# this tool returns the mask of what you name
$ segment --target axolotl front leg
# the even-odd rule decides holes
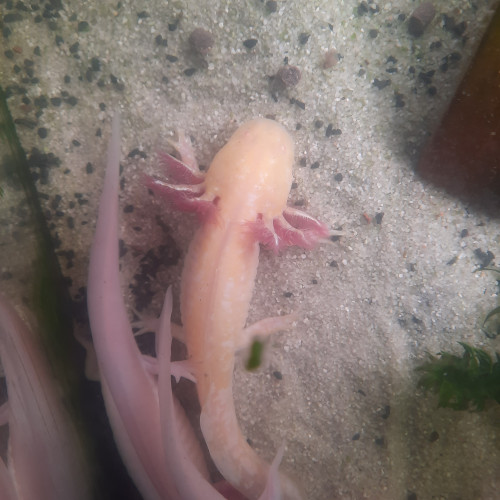
[[[244,330],[257,269],[260,241],[277,252],[290,244],[310,248],[330,233],[325,225],[304,213],[287,207],[286,202],[292,179],[293,147],[290,137],[280,125],[270,120],[254,120],[242,126],[216,156],[205,177],[197,168],[192,154],[185,155],[186,139],[178,149],[188,158],[187,165],[165,154],[162,158],[169,182],[153,178],[147,183],[153,190],[163,195],[176,209],[197,213],[202,223],[186,255],[181,287],[181,313],[189,358],[195,370],[198,394],[202,410],[200,420],[202,431],[213,460],[225,478],[250,499],[256,499],[264,489],[270,466],[254,452],[242,434],[236,418],[232,392],[232,380],[234,365],[234,353],[250,335],[284,329],[290,325],[291,317],[268,319]],[[280,474],[280,486],[286,500],[301,498],[299,490],[289,478]]]

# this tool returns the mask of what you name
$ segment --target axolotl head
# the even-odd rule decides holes
[[[227,215],[236,214],[245,220],[254,220],[258,216],[270,220],[281,215],[285,208],[292,181],[292,168],[294,160],[294,145],[288,132],[277,122],[269,119],[255,119],[244,124],[235,132],[228,142],[216,155],[206,175],[205,182],[205,195],[210,198],[219,200],[218,209]]]

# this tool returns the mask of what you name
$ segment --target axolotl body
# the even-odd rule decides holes
[[[200,174],[186,139],[182,136],[178,148],[185,163],[183,167],[171,157],[164,157],[167,169],[174,181],[191,180],[191,186],[174,184],[152,179],[148,184],[181,209],[197,212],[203,222],[190,245],[184,266],[181,285],[181,313],[184,333],[190,361],[194,371],[201,410],[201,428],[212,458],[226,479],[249,498],[257,498],[264,488],[269,465],[256,455],[239,429],[233,404],[232,383],[235,352],[255,335],[286,329],[296,317],[292,315],[265,319],[245,329],[245,325],[257,270],[261,241],[276,250],[294,243],[310,249],[320,239],[328,235],[327,227],[302,212],[287,207],[287,200],[292,181],[292,168],[294,160],[294,147],[290,135],[275,120],[257,119],[242,125],[214,158],[205,176]],[[288,478],[282,476],[282,487],[286,498],[298,498],[297,490]]]

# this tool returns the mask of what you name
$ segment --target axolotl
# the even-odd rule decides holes
[[[249,498],[257,498],[264,487],[269,467],[250,447],[238,426],[233,402],[232,385],[235,352],[255,335],[286,329],[295,316],[269,318],[245,328],[258,265],[260,241],[276,250],[292,244],[310,248],[330,233],[326,226],[303,212],[287,207],[287,199],[291,187],[294,150],[292,139],[285,129],[273,119],[255,119],[241,126],[222,149],[217,153],[205,175],[201,174],[190,148],[190,142],[181,134],[177,148],[184,163],[164,155],[164,163],[172,183],[151,178],[149,186],[164,196],[180,209],[198,213],[203,223],[194,237],[185,260],[181,284],[181,314],[188,355],[194,371],[201,410],[201,428],[212,458],[225,478]],[[295,486],[283,475],[282,486],[286,498],[297,498]]]
[[[277,251],[291,244],[310,249],[329,234],[326,225],[300,211],[286,206],[291,185],[294,151],[293,142],[284,128],[273,120],[255,119],[241,126],[215,157],[206,174],[199,170],[189,140],[181,133],[175,146],[181,159],[162,154],[168,181],[149,176],[146,183],[154,191],[161,194],[178,210],[197,213],[202,223],[191,244],[185,260],[181,286],[181,311],[183,336],[187,346],[190,371],[195,380],[201,408],[200,425],[212,459],[225,479],[248,499],[266,498],[292,500],[303,498],[293,481],[277,470],[281,453],[271,466],[259,457],[248,444],[238,425],[232,394],[232,381],[236,351],[249,344],[255,336],[268,334],[288,328],[296,318],[294,314],[264,319],[245,328],[259,257],[259,242]],[[167,377],[174,373],[174,363],[170,369],[170,350],[165,347],[165,338],[170,336],[169,312],[164,313],[156,335],[160,340],[157,364],[142,362],[128,321],[119,286],[117,231],[117,209],[118,147],[116,138],[111,145],[108,168],[90,264],[88,294],[90,319],[108,411],[124,459],[139,487],[150,498],[175,498],[186,499],[219,498],[214,489],[203,489],[208,485],[206,468],[199,464],[199,451],[192,452],[193,432],[185,430],[187,422],[177,402],[172,401]],[[187,434],[189,445],[184,446],[176,437]],[[207,493],[196,493],[195,482]],[[271,485],[275,494],[266,497]],[[113,135],[117,136],[116,120]]]

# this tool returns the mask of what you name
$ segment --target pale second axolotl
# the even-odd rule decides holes
[[[189,141],[181,133],[176,146],[182,160],[163,154],[168,182],[155,178],[148,178],[148,186],[165,197],[179,210],[197,213],[202,223],[186,255],[181,287],[181,313],[190,369],[196,383],[201,408],[200,425],[212,459],[226,480],[249,499],[298,499],[302,497],[297,486],[285,475],[277,471],[283,448],[271,466],[256,454],[242,435],[236,418],[232,390],[232,382],[235,352],[257,336],[289,328],[296,316],[292,315],[265,319],[245,328],[259,258],[259,243],[263,243],[277,251],[288,244],[310,248],[330,234],[325,225],[304,213],[285,206],[292,180],[293,144],[287,132],[275,120],[259,119],[243,124],[215,157],[206,175],[199,170]],[[138,486],[147,498],[200,499],[222,498],[209,483],[206,468],[199,458],[201,454],[181,408],[171,393],[169,379],[176,369],[170,361],[170,318],[171,299],[168,294],[157,331],[158,359],[145,361],[135,344],[120,289],[118,258],[118,175],[119,165],[118,126],[115,120],[106,176],[90,263],[88,290],[89,314],[108,413],[123,457]]]
[[[51,500],[58,499],[87,500],[91,499],[90,468],[85,462],[85,455],[75,426],[61,396],[61,391],[46,359],[39,339],[21,318],[16,310],[0,292],[0,357],[7,383],[8,401],[0,407],[0,425],[9,424],[8,467],[0,457],[0,500]]]

